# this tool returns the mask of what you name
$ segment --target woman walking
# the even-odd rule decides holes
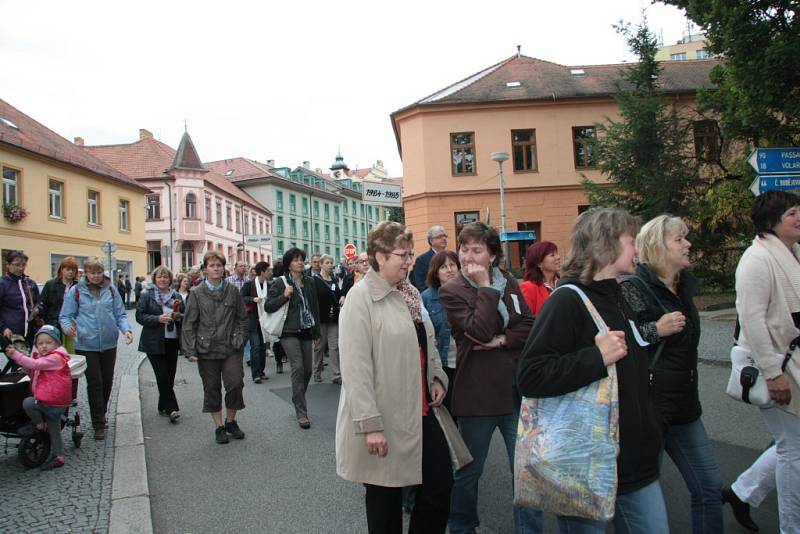
[[[136,310],[136,321],[143,326],[139,343],[138,350],[145,353],[153,369],[159,393],[158,406],[159,414],[169,418],[171,423],[177,423],[180,416],[178,403],[174,390],[174,381],[177,367],[178,351],[178,341],[180,336],[184,303],[181,297],[172,286],[172,273],[165,266],[159,266],[151,273],[155,286],[140,295]]]
[[[260,315],[264,313],[263,308],[268,292],[268,282],[271,272],[268,262],[260,261],[254,266],[256,277],[245,282],[241,289],[243,300],[248,317],[248,332],[250,344],[251,363],[250,361],[251,375],[254,383],[259,384],[268,379],[266,372],[266,357],[267,347],[263,335],[260,322]]]
[[[62,259],[58,266],[56,276],[46,282],[42,290],[38,306],[38,315],[45,323],[60,328],[58,319],[66,292],[77,282],[78,265],[74,258],[70,256]],[[68,353],[74,353],[74,338],[62,334],[63,340],[62,345]]]
[[[18,250],[10,250],[5,258],[7,273],[0,278],[0,333],[8,338],[13,335],[19,335],[24,337],[28,346],[32,347],[35,333],[37,329],[35,320],[38,315],[37,305],[39,298],[39,290],[37,285],[25,272],[29,256]]]
[[[306,399],[306,391],[312,375],[312,343],[320,339],[319,315],[316,290],[313,280],[305,272],[305,252],[298,248],[291,248],[283,255],[283,263],[287,273],[281,278],[275,279],[270,289],[265,309],[269,314],[275,312],[288,303],[288,308],[280,340],[291,366],[292,400],[295,408],[298,425],[304,429],[310,428]]]
[[[330,358],[332,374],[332,383],[341,384],[340,360],[339,351],[339,333],[338,324],[341,292],[333,274],[334,260],[332,256],[325,254],[320,257],[320,270],[319,275],[313,277],[317,294],[320,322],[320,343],[316,346],[314,351],[313,370],[315,382],[321,382],[324,365],[324,356],[327,349],[330,353]]]

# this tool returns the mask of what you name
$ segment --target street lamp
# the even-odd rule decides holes
[[[500,199],[501,221],[501,240],[503,235],[506,231],[506,217],[504,184],[503,163],[510,158],[510,154],[507,152],[492,152],[490,155],[490,159],[497,162],[499,166],[500,186]],[[509,257],[508,242],[502,239],[502,247],[506,269],[510,269],[510,262]]]

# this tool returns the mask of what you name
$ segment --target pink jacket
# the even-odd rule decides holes
[[[68,362],[70,358],[64,347],[59,347],[48,354],[43,356],[34,351],[32,357],[28,357],[18,351],[14,352],[11,357],[17,364],[30,371],[32,381],[31,390],[35,399],[44,404],[52,406],[70,406],[72,399],[72,380]]]

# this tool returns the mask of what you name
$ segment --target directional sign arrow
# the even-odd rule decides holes
[[[753,182],[749,189],[757,195],[769,190],[800,190],[800,175],[759,175]]]
[[[789,147],[785,148],[758,148],[753,151],[748,158],[748,162],[759,174],[788,173],[795,173],[800,172],[800,147]]]

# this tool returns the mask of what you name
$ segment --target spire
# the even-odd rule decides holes
[[[183,135],[173,161],[171,169],[179,168],[197,170],[206,170],[203,166],[202,162],[195,148],[195,147],[187,130]]]
[[[347,164],[345,163],[343,158],[341,154],[341,150],[339,146],[339,148],[335,161],[330,168],[330,170],[334,171],[338,170],[343,169],[347,171],[349,168]]]

